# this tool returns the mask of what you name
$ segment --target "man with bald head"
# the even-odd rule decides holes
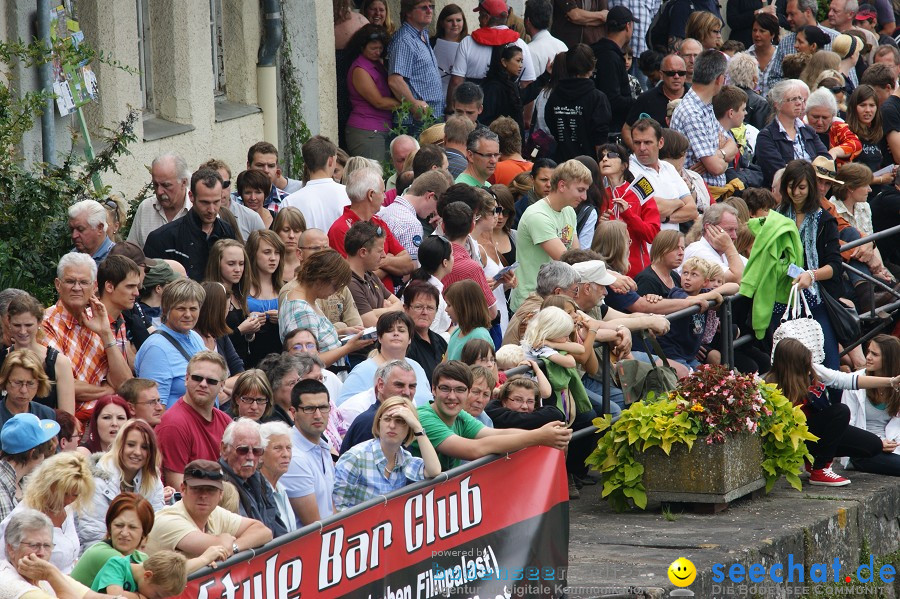
[[[633,150],[631,129],[642,113],[646,114],[659,123],[666,123],[667,106],[670,101],[683,98],[684,94],[690,89],[690,85],[687,81],[687,69],[685,60],[676,54],[671,54],[664,57],[661,66],[662,79],[660,84],[653,87],[639,96],[632,106],[625,120],[622,131],[624,142]]]
[[[703,50],[703,46],[698,40],[691,38],[686,38],[676,47],[677,55],[684,60],[686,69],[686,82],[691,84],[692,80],[695,60]]]
[[[143,247],[149,234],[160,227],[186,215],[192,206],[187,193],[190,181],[191,173],[184,158],[176,154],[168,153],[158,156],[151,164],[151,186],[154,196],[143,200],[139,205],[135,213],[128,240]]]

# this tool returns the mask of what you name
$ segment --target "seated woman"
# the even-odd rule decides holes
[[[75,513],[85,513],[94,494],[94,481],[87,458],[75,452],[66,452],[46,459],[30,476],[25,486],[22,500],[0,524],[0,533],[4,533],[11,519],[25,510],[37,510],[49,518],[53,526],[52,542],[54,547],[48,560],[64,574],[69,574],[77,560],[81,548],[76,528]],[[0,550],[0,559],[7,559],[5,544]]]
[[[230,402],[222,408],[234,419],[247,418],[259,422],[266,422],[273,411],[273,392],[265,373],[260,369],[250,369],[240,374],[235,381]]]
[[[225,359],[228,369],[227,374],[231,380],[226,383],[226,388],[230,388],[235,377],[245,369],[244,361],[238,353],[233,343],[231,336],[235,331],[227,325],[227,316],[230,309],[230,293],[223,283],[215,281],[206,281],[201,284],[206,295],[205,299],[200,309],[196,325],[194,329],[203,339],[206,349],[216,352]]]
[[[465,345],[469,340],[477,338],[493,343],[489,330],[491,322],[486,299],[478,283],[472,280],[462,280],[454,283],[448,287],[444,297],[447,303],[447,312],[458,326],[451,335],[448,343],[447,360],[458,360]]]
[[[8,354],[0,371],[0,388],[6,392],[6,396],[0,403],[0,426],[17,414],[24,413],[31,413],[42,419],[55,420],[55,410],[32,400],[38,395],[47,396],[51,387],[49,379],[37,354],[29,349],[19,349]]]
[[[870,457],[855,457],[850,462],[853,468],[860,471],[893,476],[900,476],[900,408],[900,392],[894,389],[879,388],[873,389],[844,391],[842,401],[850,410],[850,425],[874,434],[882,440],[882,452]],[[870,341],[866,359],[866,369],[857,373],[872,376],[884,377],[900,371],[900,340],[892,335],[879,334]]]
[[[265,451],[260,464],[260,471],[273,495],[281,520],[285,525],[287,532],[292,532],[297,529],[297,521],[288,497],[286,487],[279,480],[287,471],[291,463],[292,453],[291,428],[283,422],[266,422],[260,426],[260,433],[261,443]]]
[[[413,280],[405,288],[403,293],[404,311],[410,318],[414,324],[411,343],[406,353],[407,357],[419,363],[430,381],[433,368],[442,361],[447,349],[447,341],[440,335],[431,329],[440,303],[440,297],[436,288],[425,281]]]
[[[847,123],[837,118],[838,106],[834,94],[828,89],[819,87],[809,96],[806,106],[806,121],[815,131],[824,145],[828,148],[828,153],[835,161],[838,166],[855,159],[863,151],[863,145],[857,134],[852,131]]]
[[[376,370],[382,365],[392,360],[405,359],[413,368],[416,374],[417,387],[414,399],[417,405],[427,405],[432,398],[430,391],[430,380],[418,362],[406,357],[415,328],[412,319],[403,312],[388,312],[381,315],[376,323],[377,350],[371,353],[369,358],[354,367],[341,388],[341,393],[336,402],[338,406],[358,393],[371,389]]]
[[[111,448],[98,459],[93,471],[96,486],[90,510],[79,518],[78,533],[82,546],[86,548],[103,538],[108,528],[104,526],[104,519],[111,501],[121,493],[128,492],[136,493],[149,501],[154,511],[165,507],[166,499],[175,492],[170,487],[166,493],[161,482],[161,457],[153,429],[144,420],[129,420],[122,428],[121,433],[116,436]]]
[[[342,511],[376,497],[404,487],[408,484],[437,476],[442,471],[436,451],[425,434],[414,407],[407,399],[396,396],[383,401],[376,412],[373,428],[374,438],[354,446],[342,455],[335,466],[333,492],[334,512]],[[422,458],[413,457],[404,446],[416,441]]]
[[[844,373],[813,363],[810,350],[801,342],[787,337],[777,344],[773,355],[772,368],[765,378],[767,382],[776,384],[787,398],[802,409],[806,415],[809,432],[818,437],[819,441],[806,443],[809,452],[813,458],[812,464],[806,464],[810,484],[824,486],[842,486],[850,484],[850,480],[835,473],[831,467],[835,456],[845,456],[853,460],[860,458],[872,458],[882,453],[885,448],[879,436],[850,424],[850,408],[828,393],[828,388],[845,390],[891,388],[897,390],[900,385],[900,375],[893,378]]]
[[[651,264],[640,272],[634,277],[638,294],[643,295],[654,294],[665,298],[673,288],[681,286],[681,278],[677,270],[682,264],[684,258],[685,240],[680,231],[667,229],[659,232],[652,242],[650,253]]]
[[[76,450],[84,455],[89,456],[95,453],[109,451],[117,437],[119,431],[129,418],[133,417],[133,407],[119,395],[107,395],[98,400],[82,443]]]
[[[246,207],[258,214],[267,228],[271,227],[275,217],[275,213],[263,205],[271,190],[272,184],[268,176],[264,171],[257,169],[251,169],[241,172],[237,177],[236,184],[237,192]]]
[[[470,369],[472,373],[473,381],[472,386],[467,397],[463,403],[463,408],[467,413],[487,427],[494,428],[493,424],[489,416],[485,413],[485,409],[492,397],[497,385],[497,378],[495,373],[491,369],[484,366],[471,366]]]
[[[111,557],[125,557],[134,563],[139,563],[147,559],[147,554],[139,550],[146,540],[154,523],[154,506],[141,495],[128,491],[114,496],[111,501],[107,501],[104,518],[100,523],[103,527],[103,539],[88,546],[78,561],[70,576],[86,586],[92,585],[96,575]]]

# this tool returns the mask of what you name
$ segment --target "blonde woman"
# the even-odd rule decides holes
[[[11,517],[27,509],[34,509],[46,515],[53,523],[53,548],[49,561],[66,575],[71,572],[80,553],[81,546],[76,529],[75,514],[88,511],[95,489],[94,480],[86,457],[76,452],[65,452],[47,459],[30,476],[25,486],[22,500],[0,524],[0,535],[4,534]],[[0,560],[7,560],[6,545],[0,546]]]
[[[373,439],[358,444],[342,455],[335,466],[333,494],[335,512],[343,511],[371,499],[402,488],[408,484],[437,476],[441,471],[441,466],[436,452],[419,421],[416,409],[409,400],[397,395],[383,401],[376,412],[372,429]],[[414,457],[403,445],[410,446],[415,440],[422,458]]]
[[[629,272],[629,264],[628,260],[631,242],[626,223],[619,220],[599,222],[592,249],[598,253],[608,268],[622,274]]]
[[[33,351],[26,349],[14,351],[7,356],[0,371],[0,390],[6,391],[6,396],[0,403],[0,426],[17,414],[24,413],[33,413],[41,419],[55,420],[55,410],[33,401],[36,396],[47,396],[51,387],[50,382],[37,356]]]
[[[712,13],[707,11],[695,11],[690,15],[685,26],[685,37],[695,39],[701,43],[704,50],[711,49],[718,49],[722,46],[723,40],[721,33],[723,25],[722,21]]]

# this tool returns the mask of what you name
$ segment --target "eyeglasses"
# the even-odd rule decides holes
[[[831,93],[835,94],[842,93],[846,91],[844,87],[839,86],[836,86],[832,87],[826,87]]]
[[[8,380],[7,384],[12,387],[21,388],[34,389],[37,385],[37,381],[33,380],[23,381],[25,380]]]
[[[610,151],[606,152],[601,158],[601,162],[604,158],[615,159],[621,159],[621,155],[618,152]]]
[[[805,103],[806,99],[802,96],[794,96],[796,97],[789,98],[785,100],[785,103]]]
[[[688,71],[684,70],[662,70],[663,75],[670,77],[685,77]]]
[[[314,414],[317,410],[324,415],[329,413],[331,409],[331,405],[324,405],[320,406],[301,406],[297,409],[302,411],[305,414],[310,415]]]
[[[40,550],[48,551],[52,551],[55,546],[53,543],[29,543],[24,541],[19,544],[20,547],[24,547],[28,549],[33,552]]]
[[[267,404],[269,400],[266,398],[241,396],[239,399],[243,404],[249,405],[254,403],[258,405],[263,405]]]
[[[436,306],[423,304],[414,304],[410,306],[410,309],[416,312],[426,312],[428,313],[436,311]]]
[[[211,480],[223,480],[224,474],[220,471],[209,471],[196,468],[193,468],[184,470],[184,478],[193,478]]]
[[[516,405],[525,405],[534,406],[537,402],[533,399],[523,399],[519,398],[509,397],[506,401]]]
[[[92,281],[88,280],[63,279],[62,284],[67,287],[73,288],[78,287],[86,288],[92,286]]]
[[[317,345],[313,342],[308,342],[306,343],[299,343],[292,345],[292,349],[296,351],[309,350],[317,350]]]
[[[492,159],[498,159],[502,156],[501,155],[500,153],[484,153],[473,150],[471,150],[471,152],[485,158]]]
[[[192,374],[188,377],[196,383],[200,383],[204,381],[210,386],[215,386],[219,385],[221,381],[218,379],[207,377],[200,375]]]
[[[240,446],[233,446],[235,452],[239,455],[244,456],[248,454],[252,451],[253,455],[257,457],[261,457],[264,453],[264,448],[260,447],[252,447],[245,445]]]
[[[463,395],[468,393],[469,389],[465,386],[461,386],[451,387],[447,385],[438,385],[437,388],[441,393],[448,394],[453,393],[457,395]]]

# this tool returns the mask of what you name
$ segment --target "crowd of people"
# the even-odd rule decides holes
[[[874,319],[899,273],[897,243],[877,241],[842,252],[841,246],[900,223],[900,91],[893,14],[852,0],[833,0],[826,28],[810,0],[788,0],[783,8],[753,0],[728,2],[729,40],[716,3],[669,0],[660,19],[637,2],[527,0],[522,20],[501,0],[483,0],[477,7],[479,27],[469,34],[466,13],[450,3],[434,21],[431,0],[403,0],[395,23],[384,0],[365,0],[357,13],[345,0],[335,0],[335,25],[342,113],[339,145],[318,134],[302,145],[303,178],[285,177],[276,146],[262,141],[248,148],[246,169],[236,174],[220,159],[163,153],[150,166],[152,196],[128,210],[120,198],[78,200],[68,211],[73,250],[57,264],[57,303],[47,307],[21,289],[0,289],[0,533],[0,585],[60,595],[97,593],[155,599],[179,593],[189,573],[372,499],[481,457],[541,445],[564,451],[571,499],[597,480],[584,467],[593,439],[571,437],[609,407],[615,419],[630,399],[615,384],[604,399],[600,368],[604,345],[616,362],[668,366],[684,378],[701,364],[721,364],[722,326],[716,308],[733,295],[734,335],[753,334],[753,341],[735,351],[734,369],[764,375],[805,411],[814,435],[808,481],[824,486],[850,483],[831,468],[836,457],[859,470],[900,476],[900,340],[885,334],[841,356],[841,347],[854,344],[835,328],[832,298]],[[796,285],[824,334],[821,365],[798,340],[771,341],[791,285]],[[644,347],[644,331],[657,337],[661,351]],[[700,309],[670,322],[665,316],[692,306]],[[391,138],[394,124],[408,132]]]

